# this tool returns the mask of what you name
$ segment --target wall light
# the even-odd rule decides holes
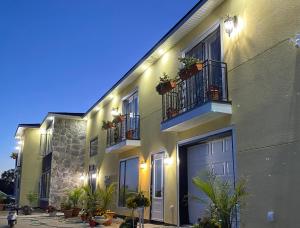
[[[17,143],[18,145],[22,145],[24,143],[22,141],[18,141]]]
[[[167,165],[171,165],[173,162],[172,158],[170,158],[168,153],[165,153],[164,159],[164,163]]]
[[[141,161],[140,168],[144,170],[147,168],[147,164],[144,160],[142,163]]]
[[[47,120],[52,121],[54,120],[54,117],[53,116],[49,116],[48,118],[47,116]]]
[[[80,177],[80,180],[83,181],[85,180],[85,175],[83,173]]]
[[[120,114],[118,110],[118,107],[114,108],[113,107],[111,112],[112,116],[118,116]]]
[[[16,146],[15,148],[16,150],[20,150],[22,148],[20,146]]]
[[[231,16],[227,15],[224,21],[224,25],[225,31],[228,35],[230,38],[230,36],[234,30],[237,24],[237,16]]]
[[[296,34],[295,37],[291,38],[290,40],[294,45],[297,49],[298,48],[300,47],[300,34]]]
[[[97,178],[97,174],[95,173],[93,173],[91,177],[93,178],[91,179],[96,179]]]

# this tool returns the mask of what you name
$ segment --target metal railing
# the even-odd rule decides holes
[[[132,113],[130,114],[122,115],[123,117],[121,121],[117,123],[115,123],[113,127],[108,129],[107,130],[107,147],[109,147],[119,143],[125,140],[139,140],[140,138],[140,116],[136,114]]]
[[[162,117],[163,121],[168,120],[182,113],[186,112],[202,105],[207,102],[211,101],[228,102],[227,71],[227,63],[211,60],[205,60],[203,63],[203,68],[197,73],[190,78],[186,80],[178,82],[176,87],[170,91],[162,95]]]

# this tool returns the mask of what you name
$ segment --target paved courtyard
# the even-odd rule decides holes
[[[55,217],[49,217],[48,214],[44,213],[39,213],[41,214],[36,214],[28,216],[20,215],[18,217],[18,224],[14,227],[19,228],[23,228],[36,227],[47,228],[51,227],[64,228],[89,227],[89,225],[85,223],[82,223],[80,219],[78,218],[66,219],[61,215],[59,215]],[[1,212],[0,215],[0,228],[8,228],[7,223],[6,216],[7,212]],[[104,226],[107,228],[118,228],[120,224],[121,220],[117,220],[111,225],[113,226]],[[164,227],[162,225],[145,224],[145,228],[155,228]]]

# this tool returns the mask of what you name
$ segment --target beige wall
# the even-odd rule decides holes
[[[300,2],[290,0],[283,2],[278,0],[266,1],[226,0],[202,23],[163,56],[126,89],[113,92],[114,96],[113,100],[93,116],[88,119],[86,164],[93,163],[97,164],[99,169],[99,185],[103,184],[103,176],[112,175],[118,180],[119,159],[130,155],[137,154],[148,162],[148,171],[140,171],[140,182],[143,190],[149,193],[150,173],[150,153],[165,151],[173,158],[173,164],[166,167],[164,222],[177,224],[177,212],[176,143],[180,140],[189,138],[229,126],[233,126],[236,131],[236,137],[238,176],[247,176],[250,195],[247,201],[247,206],[242,215],[242,227],[281,227],[297,223],[297,207],[300,203],[297,193],[300,189],[298,174],[300,170],[299,162],[300,94],[299,64],[300,52],[289,42],[289,38],[300,32]],[[223,23],[221,23],[221,30],[224,61],[228,63],[229,97],[232,102],[233,112],[232,116],[220,119],[181,133],[164,133],[160,131],[161,111],[161,98],[155,91],[155,87],[163,71],[174,77],[177,71],[178,63],[177,58],[184,49],[205,31],[218,21],[222,22],[226,14],[237,15],[239,19],[239,32],[229,38],[223,30]],[[111,119],[110,111],[112,107],[121,107],[120,99],[134,89],[138,88],[140,101],[141,127],[141,139],[142,145],[138,150],[117,155],[113,154],[105,154],[106,132],[101,129],[102,121]],[[89,140],[99,135],[99,154],[90,160],[88,155],[89,147]],[[272,224],[265,221],[268,210],[275,210],[276,221]],[[118,213],[125,213],[123,209],[115,208]],[[174,210],[169,209],[174,204]]]
[[[22,153],[23,158],[22,165],[21,177],[20,188],[20,199],[19,204],[20,206],[29,205],[27,198],[27,196],[30,192],[38,194],[39,192],[39,182],[41,173],[42,163],[42,158],[40,154],[40,133],[39,129],[31,129],[26,129],[23,137],[24,143]],[[36,205],[31,206],[38,206],[38,204],[34,204]]]

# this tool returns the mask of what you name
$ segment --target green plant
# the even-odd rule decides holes
[[[3,204],[5,202],[6,198],[6,196],[2,194],[1,193],[0,191],[0,204]]]
[[[232,219],[235,215],[237,205],[242,205],[245,199],[248,194],[246,190],[246,181],[243,179],[239,181],[233,190],[232,184],[227,180],[222,180],[212,173],[209,172],[203,177],[199,175],[193,178],[193,184],[209,198],[211,202],[208,202],[200,198],[194,197],[192,198],[199,200],[200,202],[208,204],[211,214],[211,219],[214,219],[215,222],[219,221],[221,228],[232,228]]]
[[[14,152],[12,152],[10,156],[10,158],[15,159],[17,159],[18,155],[18,153]]]
[[[114,123],[111,121],[104,121],[103,119],[102,124],[102,129],[105,130],[106,130],[113,127]]]
[[[97,191],[99,192],[100,201],[100,205],[104,212],[105,211],[110,208],[110,206],[114,198],[115,193],[116,189],[116,183],[111,183],[110,185],[103,189],[99,188]]]
[[[190,69],[193,65],[197,63],[201,63],[202,62],[198,59],[194,57],[181,57],[177,59],[184,65],[183,69]]]
[[[78,187],[68,192],[68,198],[69,200],[72,204],[73,208],[78,208],[81,196],[83,193],[83,189],[80,187]]]
[[[29,207],[30,205],[32,208],[33,204],[37,203],[38,198],[38,194],[36,193],[31,192],[27,194],[27,199],[29,203]]]
[[[82,188],[83,190],[82,200],[83,202],[84,208],[87,213],[89,216],[93,216],[96,212],[98,207],[99,209],[100,205],[100,200],[99,191],[95,191],[93,192],[91,187],[88,185],[87,185]]]
[[[61,210],[71,210],[72,208],[72,203],[69,199],[65,199],[61,204]]]

